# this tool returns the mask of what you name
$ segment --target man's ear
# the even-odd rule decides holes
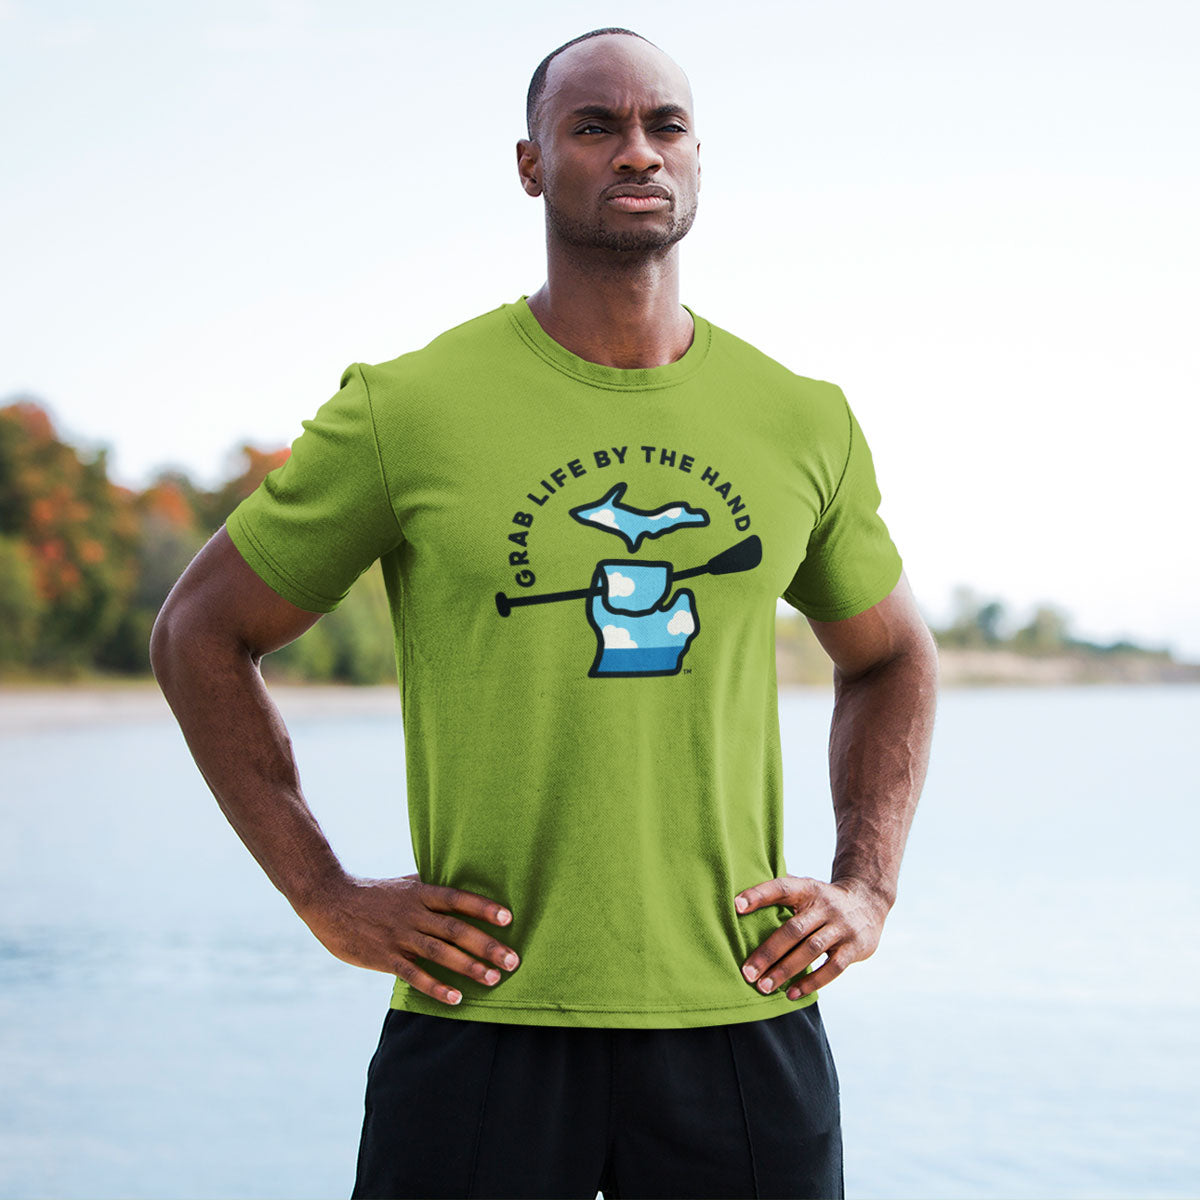
[[[518,171],[521,184],[527,194],[534,197],[542,194],[542,169],[540,148],[537,142],[527,139],[519,139],[516,145]]]
[[[699,193],[701,180],[701,166],[699,160],[700,143],[699,140],[696,144],[697,162],[697,190]]]

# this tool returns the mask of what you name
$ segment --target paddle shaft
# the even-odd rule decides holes
[[[750,548],[749,556],[735,566],[731,562],[730,566],[735,570],[746,569],[757,564],[760,558],[758,539],[752,535],[742,543],[701,565],[669,573],[667,588],[663,591],[668,591],[675,581],[707,573],[725,573],[719,566],[721,559],[729,560],[731,551],[739,551]],[[559,592],[511,597],[502,592],[496,594],[496,605],[501,616],[507,616],[513,607],[539,603],[545,603],[584,598],[603,594],[603,585]]]

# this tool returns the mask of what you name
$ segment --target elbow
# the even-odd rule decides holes
[[[151,669],[162,691],[169,696],[172,683],[182,675],[181,669],[190,655],[196,654],[205,641],[206,633],[203,623],[203,608],[177,586],[163,604],[155,620],[150,636],[149,651]]]
[[[870,684],[875,681],[902,679],[906,685],[919,691],[936,694],[939,680],[939,659],[936,643],[927,625],[922,621],[917,621],[906,628],[901,635],[895,637],[887,653],[853,672],[848,672],[835,667],[834,675],[835,689]]]
[[[903,668],[915,685],[924,691],[936,694],[939,682],[940,663],[937,645],[932,633],[923,621],[912,630],[898,656]]]
[[[262,654],[251,649],[222,613],[214,607],[214,599],[204,591],[177,585],[159,611],[151,631],[149,650],[151,669],[160,688],[169,701],[184,690],[190,690],[200,677],[228,670],[240,671],[245,664],[256,669]]]
[[[169,683],[171,666],[178,640],[177,621],[171,597],[168,597],[159,611],[152,628],[149,644],[149,655],[152,672],[161,689],[165,692]]]
[[[928,625],[922,621],[918,630],[914,631],[910,651],[915,661],[919,663],[921,669],[931,680],[936,688],[940,670],[940,660],[936,641]]]

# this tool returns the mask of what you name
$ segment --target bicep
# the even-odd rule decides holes
[[[820,643],[843,678],[854,678],[915,648],[926,652],[932,648],[932,638],[917,606],[905,574],[902,572],[896,585],[884,599],[857,615],[834,621],[820,621],[809,618],[809,623]]]
[[[202,634],[243,646],[255,658],[283,647],[311,628],[322,614],[299,608],[273,590],[247,563],[223,526],[214,534],[181,575],[163,607],[155,629],[155,638],[172,634]]]

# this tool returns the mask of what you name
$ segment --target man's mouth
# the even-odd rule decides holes
[[[669,192],[659,185],[649,184],[640,185],[626,184],[614,188],[605,195],[605,202],[624,211],[633,212],[641,212],[658,210],[669,206],[671,202]]]
[[[650,211],[668,207],[670,202],[668,198],[658,195],[615,195],[607,198],[605,202],[624,211],[635,212]]]

